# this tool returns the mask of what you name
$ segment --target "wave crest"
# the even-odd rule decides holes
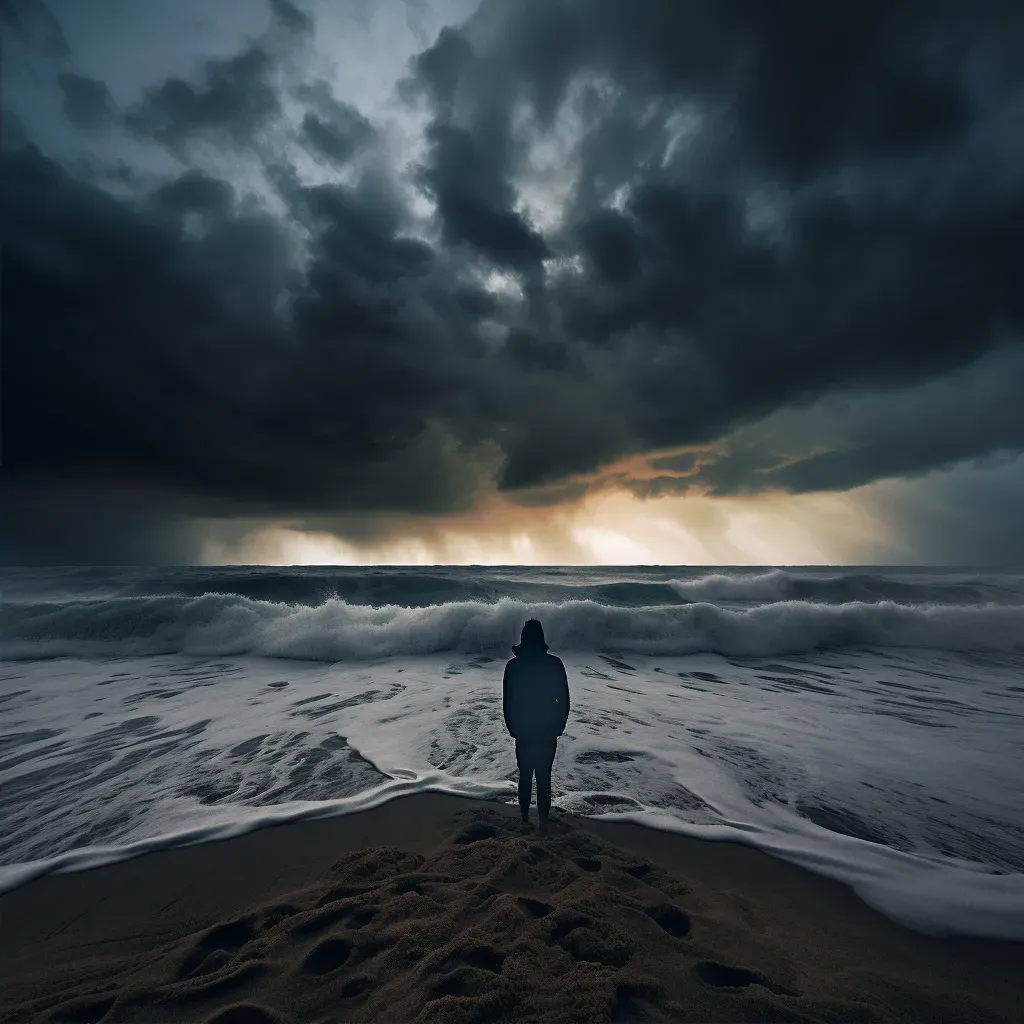
[[[882,574],[859,572],[845,572],[832,575],[807,574],[776,568],[762,573],[713,573],[695,580],[670,580],[667,584],[678,597],[690,601],[725,601],[755,603],[796,600],[835,603],[893,601],[907,603],[971,604],[991,600],[1019,602],[1022,595],[1015,589],[1008,590],[991,579],[980,577],[956,577],[940,580],[926,575],[921,578],[896,579]]]
[[[207,656],[249,655],[322,661],[359,660],[399,655],[421,655],[451,651],[490,651],[507,648],[516,640],[523,621],[531,616],[542,619],[551,647],[561,651],[607,649],[655,655],[681,655],[706,652],[737,656],[771,656],[811,651],[872,647],[905,647],[959,650],[1017,651],[1024,648],[1024,605],[907,605],[884,601],[837,604],[789,600],[742,608],[726,608],[703,602],[635,608],[611,606],[590,600],[530,603],[507,598],[491,602],[463,601],[419,607],[362,605],[333,598],[314,606],[278,603],[222,594],[209,594],[198,597],[170,596],[8,605],[0,629],[1,654],[9,659],[184,654]]]

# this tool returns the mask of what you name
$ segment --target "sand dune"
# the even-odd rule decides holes
[[[899,928],[861,904],[846,888],[739,846],[699,842],[639,828],[561,818],[544,838],[520,823],[514,807],[425,794],[345,818],[280,827],[222,842],[164,852],[89,872],[44,878],[0,898],[0,1018],[13,1021],[212,1021],[241,1024],[281,1021],[790,1021],[1022,1020],[1024,985],[1013,969],[1023,961],[1021,944],[929,938]]]

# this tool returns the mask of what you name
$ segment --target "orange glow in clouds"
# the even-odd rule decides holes
[[[258,525],[237,544],[207,543],[204,560],[209,564],[330,565],[420,565],[443,564],[513,565],[661,564],[731,565],[870,563],[889,550],[892,541],[882,520],[873,513],[870,487],[845,494],[767,495],[745,498],[674,497],[642,500],[625,491],[606,492],[554,507],[528,509],[494,497],[482,512],[445,518],[387,517],[388,533],[379,540],[359,544],[332,534],[286,523]]]

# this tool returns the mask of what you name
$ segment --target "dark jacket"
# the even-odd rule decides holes
[[[564,665],[558,657],[546,653],[546,647],[527,648],[522,644],[512,648],[515,656],[505,666],[503,682],[503,708],[506,727],[514,738],[524,740],[542,740],[553,739],[562,734],[565,728],[570,708],[569,690]]]

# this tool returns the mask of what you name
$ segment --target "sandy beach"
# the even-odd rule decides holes
[[[737,844],[703,842],[636,826],[558,816],[546,838],[520,823],[514,806],[422,793],[349,816],[268,828],[233,839],[154,853],[91,871],[43,877],[0,897],[0,1019],[12,1021],[215,1021],[236,1024],[277,1021],[907,1021],[1020,1021],[1024,1015],[1021,943],[926,936],[900,927],[866,906],[846,887]]]

